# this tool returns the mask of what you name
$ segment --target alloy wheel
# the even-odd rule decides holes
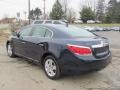
[[[54,60],[50,59],[47,59],[45,63],[45,70],[48,76],[53,77],[57,74],[56,73],[57,68],[55,63]]]

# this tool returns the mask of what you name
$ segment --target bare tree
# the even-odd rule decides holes
[[[97,9],[96,14],[97,21],[98,20],[103,21],[104,17],[105,4],[105,0],[98,0],[97,8],[95,9]]]
[[[69,23],[73,23],[75,19],[76,15],[75,10],[74,12],[73,8],[68,8],[67,17],[67,19]]]

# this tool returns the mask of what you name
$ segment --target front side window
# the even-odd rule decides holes
[[[21,37],[26,36],[30,36],[30,35],[32,28],[33,27],[26,27],[22,29],[21,30],[19,33]]]

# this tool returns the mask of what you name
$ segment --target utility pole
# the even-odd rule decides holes
[[[44,19],[46,19],[46,10],[45,12],[46,8],[46,5],[45,0],[43,0],[44,2]]]
[[[29,21],[29,25],[30,23],[30,7],[31,9],[30,4],[30,0],[28,0],[28,9],[29,15],[28,13]]]

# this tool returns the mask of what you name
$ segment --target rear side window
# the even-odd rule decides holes
[[[52,32],[46,29],[45,37],[50,38],[48,37],[52,37]]]
[[[45,21],[45,24],[52,24],[52,21]]]
[[[43,21],[35,21],[34,24],[43,24]]]
[[[46,29],[39,26],[35,26],[37,27],[34,27],[33,31],[32,36],[40,37],[44,37],[46,32]]]

